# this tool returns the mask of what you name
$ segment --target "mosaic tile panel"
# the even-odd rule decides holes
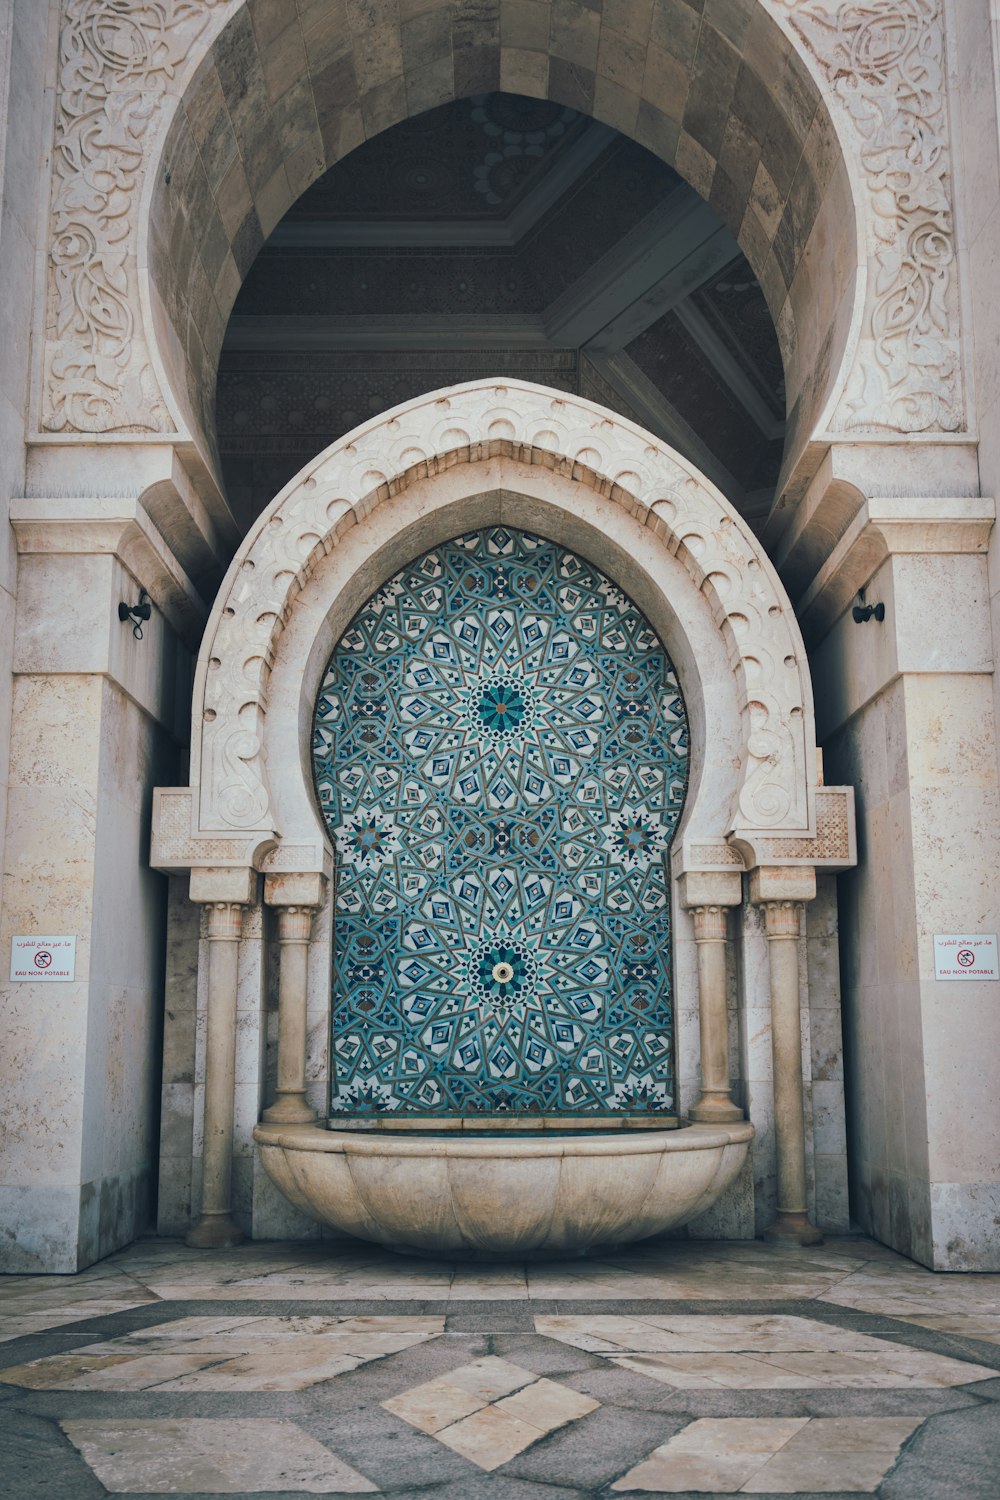
[[[687,790],[688,731],[684,706],[671,664],[648,622],[625,595],[592,565],[546,539],[494,527],[439,546],[394,576],[359,612],[334,652],[319,696],[314,723],[314,769],[318,800],[339,853],[333,972],[331,1114],[629,1113],[673,1109],[670,912],[665,860]]]

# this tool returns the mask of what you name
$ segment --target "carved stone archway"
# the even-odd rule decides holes
[[[679,677],[687,695],[701,701],[703,767],[713,754],[711,775],[697,775],[671,861],[680,908],[693,910],[701,1036],[701,1096],[692,1115],[708,1127],[740,1120],[728,1079],[725,911],[744,901],[743,872],[751,872],[750,897],[767,912],[777,1037],[783,1037],[779,1114],[779,1205],[792,1235],[807,1234],[796,947],[802,904],[815,894],[815,870],[854,863],[851,790],[818,787],[809,671],[794,611],[760,543],[732,507],[691,465],[642,430],[590,402],[519,382],[479,382],[433,393],[390,411],[335,444],[300,473],[255,524],[232,563],[209,622],[196,673],[190,786],[156,792],[152,863],[161,870],[191,870],[191,897],[209,906],[209,1032],[205,1206],[192,1243],[232,1244],[229,1192],[239,911],[255,904],[262,873],[265,903],[280,908],[282,939],[278,1097],[265,1117],[277,1131],[315,1118],[305,1098],[309,912],[328,911],[332,854],[309,784],[303,742],[328,648],[360,603],[392,573],[400,548],[418,551],[491,518],[491,507],[509,505],[511,515],[544,514],[543,533],[583,538],[594,552],[633,559],[636,578],[648,573],[661,619],[673,620]],[[690,630],[695,615],[702,621],[701,654]],[[661,562],[673,570],[667,588],[655,578]]]
[[[651,529],[650,545],[666,548],[682,561],[693,583],[709,600],[738,684],[741,724],[740,766],[727,825],[715,831],[750,850],[765,840],[812,840],[816,835],[814,710],[805,651],[791,605],[758,539],[721,494],[685,460],[636,426],[581,398],[562,396],[526,383],[484,381],[431,394],[385,413],[325,451],[285,488],[243,541],[216,601],[200,654],[195,689],[190,792],[183,794],[185,810],[161,793],[161,813],[184,842],[206,840],[205,854],[192,863],[260,868],[280,838],[263,747],[269,675],[283,627],[315,568],[353,524],[421,479],[463,464],[508,458],[570,477],[585,493],[622,506]],[[161,823],[164,856],[170,839]]]
[[[900,326],[886,310],[887,273],[871,316],[884,325],[864,391],[849,371],[863,328],[867,199],[848,118],[835,100],[847,56],[863,87],[844,96],[866,143],[881,76],[901,66],[896,26],[878,46],[869,22],[784,0],[738,0],[719,10],[692,10],[690,26],[639,7],[559,7],[542,0],[528,14],[489,3],[431,3],[403,23],[394,4],[302,6],[287,0],[256,8],[241,0],[179,0],[124,6],[116,0],[65,0],[53,191],[53,246],[37,435],[143,434],[177,442],[197,483],[213,488],[215,373],[228,314],[256,252],[290,205],[319,175],[361,142],[412,115],[472,93],[501,89],[567,104],[627,134],[668,162],[709,202],[734,234],[763,286],[782,345],[789,411],[786,481],[818,432],[907,418],[917,428],[954,425],[945,384],[925,359],[936,383],[932,397],[913,393],[913,371],[900,376]],[[907,144],[890,128],[876,204],[883,226],[903,212],[891,197]],[[916,274],[941,294],[941,248],[932,267],[921,260]],[[97,108],[106,114],[99,144],[91,140],[86,124]],[[96,154],[110,151],[118,170],[101,173]],[[890,240],[913,240],[907,224]]]

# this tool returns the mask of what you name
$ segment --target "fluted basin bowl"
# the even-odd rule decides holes
[[[603,1244],[623,1244],[681,1225],[706,1210],[737,1177],[755,1131],[748,1121],[722,1125],[690,1125],[670,1130],[485,1135],[366,1132],[263,1124],[254,1131],[265,1169],[280,1191],[308,1216],[350,1234],[401,1251],[428,1254],[453,1253],[494,1257],[575,1253]]]

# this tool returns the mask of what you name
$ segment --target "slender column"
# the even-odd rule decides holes
[[[701,1093],[698,1101],[691,1111],[691,1118],[697,1122],[712,1123],[742,1120],[742,1112],[732,1099],[730,1090],[728,1016],[726,985],[727,927],[727,906],[713,905],[693,906],[694,934],[698,955],[699,1011],[701,1070]]]
[[[804,1245],[822,1243],[822,1237],[808,1219],[806,1203],[806,1182],[798,947],[804,902],[795,900],[768,900],[763,902],[769,951],[774,1100],[777,1167],[777,1219],[764,1233],[767,1239],[792,1241]]]
[[[231,1217],[238,954],[243,906],[232,902],[208,903],[208,998],[204,1128],[202,1214],[185,1239],[190,1246],[202,1248],[228,1248],[241,1242],[243,1235]]]
[[[274,1103],[263,1112],[265,1121],[290,1125],[309,1125],[316,1121],[316,1112],[306,1102],[307,986],[308,954],[313,914],[313,907],[300,905],[278,906],[279,976],[279,1018],[277,1092]]]

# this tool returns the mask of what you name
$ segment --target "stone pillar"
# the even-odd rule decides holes
[[[686,872],[681,878],[681,902],[693,914],[694,936],[698,951],[698,985],[701,1085],[700,1097],[690,1113],[692,1119],[701,1123],[718,1123],[743,1119],[743,1113],[731,1098],[729,1066],[729,1029],[727,995],[727,908],[740,904],[742,894],[740,872]]]
[[[277,1078],[277,1093],[274,1103],[263,1112],[265,1121],[290,1125],[306,1125],[315,1123],[317,1113],[305,1101],[305,1074],[307,1029],[307,967],[313,912],[311,907],[290,905],[278,908],[279,976],[279,1024]]]
[[[307,1012],[308,1004],[308,957],[314,911],[323,903],[326,882],[322,874],[271,874],[265,878],[265,902],[278,910],[279,974],[279,1025],[276,1099],[262,1114],[265,1121],[287,1125],[310,1125],[316,1122],[316,1112],[306,1101]]]
[[[799,970],[799,946],[804,902],[815,895],[815,875],[811,869],[776,870],[758,869],[751,875],[751,899],[764,908],[769,957],[777,1181],[777,1219],[765,1232],[765,1238],[807,1245],[822,1243],[821,1235],[809,1219],[807,1211]]]
[[[251,872],[219,872],[237,879],[212,882],[209,872],[192,871],[191,898],[207,903],[208,974],[202,1201],[200,1218],[187,1234],[186,1243],[196,1248],[229,1248],[243,1241],[243,1234],[231,1217],[238,962],[243,910],[249,903],[250,889],[255,882]],[[206,893],[216,887],[218,894],[235,894],[226,886],[246,885],[245,900],[212,900]]]

